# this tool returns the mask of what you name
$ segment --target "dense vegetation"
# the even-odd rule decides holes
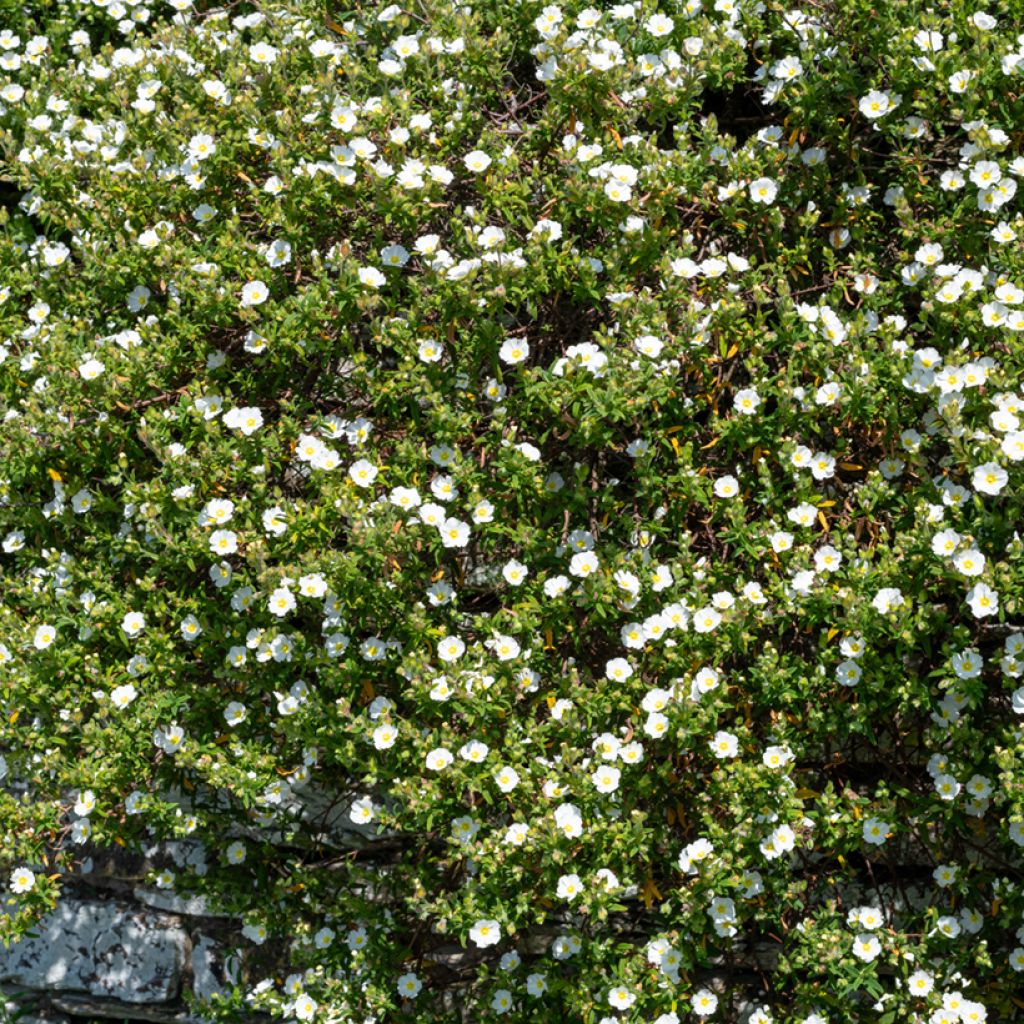
[[[8,941],[26,932],[100,849],[184,840],[188,859],[149,880],[235,914],[234,993],[203,1013],[231,1020],[261,1010],[301,1021],[551,1021],[950,1022],[1013,1019],[1024,966],[1024,606],[1023,217],[1024,19],[1016,2],[667,0],[609,4],[426,0],[325,11],[315,0],[6,3],[0,36],[0,581],[0,827]]]

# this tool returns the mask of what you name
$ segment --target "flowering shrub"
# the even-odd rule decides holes
[[[0,117],[5,159],[0,305],[1,819],[6,941],[26,933],[98,850],[179,840],[190,853],[149,880],[234,916],[233,990],[202,1013],[227,1020],[261,1010],[296,1020],[732,1021],[1009,1021],[1023,1004],[1024,688],[1022,413],[1024,32],[1016,3],[835,0],[787,6],[752,0],[647,0],[616,5],[420,1],[327,12],[314,0],[231,4],[64,0],[19,8],[0,35]]]

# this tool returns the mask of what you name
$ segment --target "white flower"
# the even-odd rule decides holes
[[[311,998],[308,994],[302,993],[294,1001],[292,1008],[292,1012],[298,1020],[307,1021],[311,1020],[314,1016],[318,1008],[317,1002]]]
[[[692,622],[695,632],[702,633],[712,632],[720,623],[722,619],[721,614],[711,606],[707,606],[700,609],[693,614]]]
[[[549,598],[556,598],[567,592],[571,584],[569,578],[563,575],[556,575],[545,580],[543,587],[545,595]]]
[[[607,996],[609,1004],[615,1008],[620,1009],[627,1009],[632,1006],[636,999],[636,995],[623,986],[617,986],[609,991]]]
[[[729,498],[739,494],[739,484],[737,479],[731,475],[726,475],[716,479],[713,489],[715,495],[722,498]]]
[[[145,620],[143,615],[138,612],[127,612],[122,621],[121,627],[126,634],[130,637],[134,637],[139,635],[145,627]]]
[[[20,550],[25,547],[24,540],[24,532],[20,530],[13,530],[5,538],[2,545],[2,550],[6,553],[12,553]]]
[[[507,829],[504,837],[504,841],[507,845],[520,846],[524,843],[529,832],[529,825],[522,823],[514,823]]]
[[[169,726],[156,729],[153,734],[153,743],[167,754],[172,755],[185,748],[185,736],[183,728],[173,723]]]
[[[509,338],[502,345],[499,350],[499,358],[505,363],[509,365],[513,365],[521,363],[528,358],[530,349],[528,344],[524,339]]]
[[[513,660],[518,657],[521,649],[519,643],[512,637],[505,635],[499,634],[489,640],[485,641],[485,646],[492,650],[496,656],[501,661],[506,661]]]
[[[745,415],[751,415],[755,413],[757,408],[761,401],[760,397],[755,389],[747,388],[736,392],[734,399],[734,409],[738,412]]]
[[[376,810],[372,798],[365,796],[355,799],[349,809],[349,817],[352,822],[356,824],[368,824],[374,820]]]
[[[500,968],[504,971],[512,971],[519,967],[522,962],[522,958],[517,951],[513,949],[504,953],[499,961]]]
[[[397,731],[395,727],[388,723],[384,723],[373,730],[372,738],[375,748],[379,750],[388,749],[393,746],[397,737]]]
[[[608,766],[602,766],[593,772],[591,778],[597,792],[602,793],[610,793],[618,789],[621,774],[620,770],[614,767]]]
[[[246,849],[244,844],[240,841],[235,841],[228,846],[225,851],[225,856],[229,864],[235,865],[243,863],[246,858]]]
[[[137,696],[137,689],[130,683],[119,686],[112,690],[110,696],[111,702],[115,708],[122,709],[128,706]]]
[[[499,942],[502,936],[499,922],[492,919],[481,919],[476,922],[469,932],[469,937],[478,948],[486,948]]]
[[[968,679],[977,677],[983,668],[984,662],[978,651],[973,649],[965,649],[954,654],[951,660],[951,666],[958,677],[962,679]]]
[[[702,1017],[711,1015],[716,1011],[718,1004],[718,998],[713,993],[706,989],[699,989],[691,998],[691,1005],[694,1013],[698,1016]]]
[[[262,945],[266,940],[268,933],[266,926],[262,924],[248,923],[243,926],[241,932],[243,936],[258,945]]]
[[[290,589],[286,587],[278,587],[271,594],[268,603],[268,610],[273,614],[279,617],[282,617],[295,608],[296,604],[295,598]]]
[[[414,998],[418,995],[422,988],[422,984],[415,973],[410,972],[399,977],[397,983],[397,987],[400,995],[409,998]]]
[[[972,476],[972,484],[975,490],[983,494],[996,495],[1000,493],[1006,485],[1009,478],[1007,472],[997,463],[990,462],[977,466],[974,470]]]
[[[604,187],[605,195],[614,202],[629,202],[632,198],[632,190],[629,185],[615,179],[608,180]]]
[[[432,339],[424,339],[419,342],[418,349],[418,358],[425,363],[436,363],[441,359],[444,353],[444,346],[438,342]]]
[[[574,554],[570,561],[569,570],[571,575],[581,578],[585,578],[589,576],[597,570],[599,563],[597,556],[592,551],[585,551]]]
[[[822,406],[833,404],[840,398],[841,392],[841,387],[836,381],[830,381],[817,388],[815,394],[815,403]]]
[[[872,961],[877,958],[881,951],[881,944],[877,937],[869,932],[865,932],[857,934],[853,941],[853,954],[863,961]]]
[[[263,251],[263,257],[270,266],[283,266],[292,260],[292,245],[284,239],[276,239],[267,246]]]
[[[322,574],[318,573],[313,573],[300,576],[298,583],[299,591],[302,596],[317,598],[323,597],[327,592],[327,583]]]
[[[856,661],[848,659],[842,662],[837,666],[836,673],[837,680],[841,685],[849,687],[855,686],[860,680],[862,676],[862,670]]]
[[[427,754],[426,759],[426,767],[433,771],[440,771],[450,765],[454,759],[452,754],[446,748],[436,748]]]
[[[494,777],[499,789],[504,793],[512,792],[518,784],[520,780],[518,773],[515,769],[509,766],[504,766],[497,771]]]
[[[446,636],[438,644],[437,651],[437,655],[440,660],[449,663],[456,661],[465,652],[465,644],[460,638],[453,636]]]
[[[489,752],[488,746],[484,743],[478,740],[470,740],[459,749],[459,755],[465,760],[475,763],[480,763],[485,760]]]
[[[183,637],[186,641],[191,641],[197,638],[203,631],[198,619],[193,615],[188,615],[182,621],[180,625],[180,630]]]
[[[567,874],[560,877],[557,884],[556,895],[560,898],[571,902],[579,895],[582,890],[582,884],[578,874]]]
[[[469,524],[456,518],[446,518],[438,527],[443,546],[447,548],[462,548],[468,545],[471,529]]]
[[[579,809],[571,803],[562,803],[555,810],[553,816],[555,824],[561,833],[568,838],[577,838],[583,834],[583,822]]]
[[[386,279],[383,273],[374,267],[361,267],[358,272],[358,279],[365,286],[373,288],[379,288],[386,283]]]
[[[1012,695],[1012,708],[1014,712],[1019,715],[1024,715],[1024,687],[1019,687]]]
[[[492,162],[491,158],[485,153],[479,150],[474,150],[465,156],[463,161],[467,169],[475,173],[480,173],[486,170]]]
[[[24,893],[29,891],[34,887],[36,879],[34,872],[27,868],[23,867],[14,870],[10,877],[10,889],[15,893]]]
[[[606,663],[605,674],[607,678],[616,682],[623,682],[628,679],[633,675],[633,667],[625,658],[616,658],[610,660]]]
[[[278,55],[278,50],[274,47],[262,42],[251,45],[249,48],[249,53],[250,59],[259,64],[269,64],[274,62]]]
[[[192,159],[200,161],[206,159],[215,152],[217,148],[212,136],[204,133],[200,133],[192,136],[187,145],[188,154]]]
[[[818,572],[834,572],[838,569],[842,561],[842,554],[836,549],[830,545],[826,545],[816,551],[814,557],[815,567]]]
[[[244,307],[252,307],[263,303],[269,297],[269,290],[263,282],[258,280],[248,282],[243,288],[241,295],[241,305]]]
[[[778,191],[778,185],[774,180],[764,177],[762,177],[750,182],[749,187],[749,193],[751,201],[762,204],[769,205],[774,201]]]
[[[527,990],[528,994],[534,997],[542,995],[546,991],[547,987],[546,977],[542,974],[538,973],[531,973],[527,978]]]
[[[732,758],[738,756],[738,739],[735,735],[725,731],[718,731],[709,743],[712,751],[718,759]]]
[[[96,808],[96,795],[90,790],[82,790],[75,802],[75,813],[83,817],[93,812]]]
[[[928,995],[932,990],[934,984],[931,975],[921,969],[911,974],[907,980],[907,988],[912,995],[920,997]]]
[[[880,614],[884,614],[901,606],[906,602],[901,592],[898,588],[883,588],[877,592],[872,601],[872,605]]]
[[[349,468],[349,478],[358,486],[363,487],[367,487],[372,485],[379,471],[377,467],[365,459],[360,459]]]
[[[76,514],[81,514],[88,511],[92,507],[93,501],[92,496],[88,490],[83,488],[76,493],[72,498],[72,505],[73,509]]]
[[[230,726],[234,726],[242,723],[247,716],[247,710],[245,705],[233,700],[226,706],[223,714],[226,722]]]
[[[377,661],[381,660],[386,656],[387,650],[383,640],[375,635],[362,641],[360,645],[360,653],[362,658],[367,661]]]
[[[901,96],[892,96],[885,91],[873,90],[859,100],[859,110],[867,118],[874,120],[886,115],[898,106],[901,100]]]
[[[978,583],[966,594],[966,599],[974,616],[978,618],[994,615],[998,612],[998,593],[986,584]]]
[[[408,261],[410,255],[403,245],[394,244],[383,248],[380,252],[380,256],[383,263],[388,266],[400,267],[405,265]]]
[[[943,773],[936,775],[933,781],[935,790],[940,799],[947,800],[953,800],[958,796],[961,790],[961,786],[954,776]]]
[[[674,27],[674,21],[668,16],[661,13],[656,13],[646,20],[644,26],[649,34],[657,38],[663,37],[671,33]]]
[[[882,845],[886,840],[891,829],[891,825],[887,822],[876,817],[871,817],[864,822],[862,832],[864,841],[873,845]]]
[[[524,582],[528,574],[528,570],[526,566],[519,562],[513,559],[506,563],[502,570],[502,574],[507,583],[513,586],[519,586]]]
[[[499,227],[493,225],[489,225],[480,232],[476,238],[477,243],[481,249],[493,249],[502,244],[505,240],[505,232]]]
[[[1024,460],[1024,431],[1014,430],[1006,434],[1000,446],[1002,451],[1011,461],[1018,462]]]
[[[47,624],[39,626],[36,630],[33,637],[33,644],[36,649],[43,650],[49,647],[54,641],[56,637],[56,627]]]
[[[766,859],[771,860],[776,859],[784,853],[793,849],[795,845],[795,834],[790,826],[783,825],[772,831],[760,844],[759,849]]]
[[[973,76],[972,71],[965,69],[954,72],[948,79],[948,85],[951,92],[955,94],[963,94],[967,89]]]
[[[533,228],[530,232],[530,236],[548,242],[555,242],[562,238],[563,230],[561,223],[548,219],[542,219],[537,221]]]
[[[733,923],[736,919],[736,914],[735,903],[733,899],[726,897],[718,897],[712,901],[712,903],[707,912],[710,917],[717,923]]]
[[[262,514],[261,520],[264,530],[269,534],[279,536],[286,532],[287,528],[287,524],[284,520],[284,510],[279,506],[274,506],[265,510]]]
[[[796,56],[788,56],[776,62],[771,68],[771,73],[773,77],[784,81],[795,79],[803,75],[804,71],[801,61]]]
[[[209,546],[211,551],[216,554],[228,554],[237,552],[237,536],[232,530],[216,530],[209,536]]]
[[[83,380],[93,380],[99,377],[105,371],[105,364],[93,357],[82,362],[78,367],[78,371]]]

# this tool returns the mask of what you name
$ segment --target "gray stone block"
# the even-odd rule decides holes
[[[208,1001],[212,996],[220,994],[224,991],[216,969],[215,945],[211,939],[204,935],[200,935],[193,947],[191,960],[192,976],[192,992],[201,1001]]]
[[[164,1002],[178,997],[182,969],[189,943],[187,934],[172,917],[127,908],[113,902],[66,899],[33,929],[33,937],[25,938],[6,949],[0,948],[0,980],[48,992],[77,992],[137,1004]]]
[[[134,897],[142,903],[157,910],[166,911],[173,914],[192,916],[216,916],[205,897],[201,895],[185,897],[172,893],[149,888],[135,887],[133,891]]]

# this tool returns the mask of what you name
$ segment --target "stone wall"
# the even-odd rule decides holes
[[[225,988],[236,976],[224,953],[225,941],[235,935],[240,922],[210,913],[201,898],[187,899],[132,883],[140,862],[118,851],[105,858],[96,857],[88,873],[69,879],[60,905],[36,928],[34,936],[0,951],[0,1022],[17,1019],[25,1024],[80,1024],[83,1018],[175,1024],[203,1024],[202,1002]],[[701,983],[723,992],[727,977],[733,986],[747,982],[750,993],[737,1004],[741,1012],[756,1006],[757,972],[774,969],[779,948],[771,943],[739,943],[733,965],[711,962],[702,973]],[[881,901],[899,910],[928,905],[927,886],[900,887],[843,886],[840,898],[844,905]],[[524,953],[544,954],[560,929],[550,924],[521,935],[520,947]],[[426,956],[457,971],[476,952],[444,943]],[[161,847],[152,851],[159,859],[187,857],[188,849]],[[457,1008],[459,1000],[457,984],[447,995],[446,1006]],[[252,1013],[252,1021],[268,1021],[263,1015]]]
[[[33,931],[33,936],[0,951],[0,1024],[28,1011],[27,1024],[74,1024],[74,1018],[105,1018],[175,1024],[201,1024],[203,1003],[238,977],[225,949],[238,943],[242,921],[212,910],[202,897],[187,897],[139,883],[164,867],[203,870],[207,853],[199,841],[168,841],[153,844],[140,853],[83,846],[82,868],[64,878],[60,903]],[[279,820],[298,821],[321,846],[336,850],[357,849],[389,839],[391,833],[351,822],[348,811],[360,792],[339,799],[311,784],[292,794],[280,809]],[[279,843],[283,837],[273,824],[239,829],[239,835]],[[218,794],[202,789],[204,798],[215,801]],[[162,797],[173,800],[182,795],[164,792]],[[264,1014],[252,1013],[252,1020],[265,1020]],[[18,782],[8,783],[23,792]]]
[[[68,885],[58,907],[43,919],[30,936],[0,951],[0,984],[7,1007],[6,1017],[28,1010],[30,1024],[33,1020],[60,1021],[72,1017],[105,1018],[186,1024],[203,1019],[192,999],[204,1000],[221,991],[231,976],[230,964],[225,965],[220,940],[229,922],[208,917],[200,901],[178,900],[156,890],[137,888],[121,890],[117,885],[91,885],[82,878]]]
[[[61,902],[27,938],[0,952],[0,1023],[16,1016],[30,1024],[73,1024],[103,1018],[159,1024],[202,1024],[203,1003],[238,980],[238,973],[226,950],[237,944],[242,921],[212,909],[202,897],[186,897],[141,883],[163,867],[202,869],[207,853],[198,841],[158,842],[136,854],[120,848],[88,850],[79,870],[65,877]],[[288,814],[316,834],[317,842],[334,849],[385,849],[395,834],[353,824],[347,812],[355,795],[337,801],[311,785],[290,800]],[[904,836],[892,851],[906,871],[898,889],[888,882],[840,884],[835,894],[839,907],[881,902],[897,915],[928,905],[931,863],[926,851]],[[720,992],[738,986],[748,994],[738,1000],[738,1008],[755,1006],[763,972],[772,972],[780,950],[776,944],[738,939],[731,963],[711,961],[700,973],[701,983]],[[424,956],[447,968],[446,1006],[457,1008],[464,970],[480,952],[456,945],[438,934],[436,946]],[[552,917],[547,924],[521,932],[517,944],[524,955],[545,955],[554,936],[568,923]],[[612,924],[642,944],[653,923],[632,898],[638,912]],[[271,825],[258,829],[259,839],[282,840]],[[251,1013],[251,1020],[267,1020],[261,1014]],[[241,977],[243,987],[254,980]]]

